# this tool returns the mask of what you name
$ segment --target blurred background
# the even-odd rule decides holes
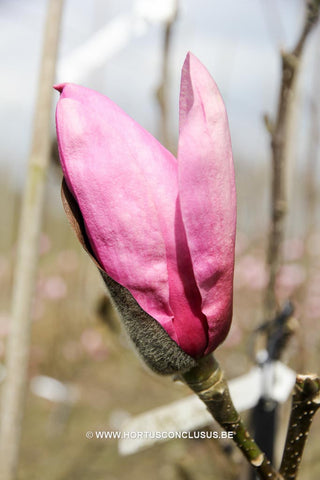
[[[237,256],[235,275],[234,319],[230,334],[217,355],[229,379],[245,373],[252,364],[248,347],[253,330],[262,322],[262,300],[268,277],[266,267],[266,236],[269,225],[271,170],[270,136],[263,120],[264,114],[275,117],[281,71],[280,50],[293,48],[303,22],[305,6],[303,0],[224,0],[179,0],[176,20],[172,16],[174,2],[167,0],[65,0],[56,77],[57,83],[71,81],[95,89],[108,96],[175,153],[177,144],[180,71],[186,54],[190,50],[203,62],[216,81],[227,105],[235,160],[238,200]],[[22,455],[18,478],[22,480],[41,478],[45,480],[70,479],[135,479],[141,476],[179,480],[214,478],[233,479],[247,478],[240,455],[229,446],[226,453],[218,441],[174,440],[127,457],[119,457],[116,440],[86,440],[86,430],[116,430],[125,418],[162,405],[189,394],[185,387],[149,372],[133,352],[110,305],[97,270],[78,244],[66,220],[60,200],[61,173],[56,160],[54,110],[52,116],[52,160],[47,182],[45,211],[40,246],[40,260],[33,312],[32,346],[29,373],[31,383],[23,429]],[[281,303],[290,297],[295,305],[300,327],[286,351],[285,360],[292,368],[304,373],[319,369],[320,332],[318,326],[320,312],[319,136],[320,70],[320,31],[318,25],[306,44],[299,81],[292,138],[291,189],[286,239],[283,245],[284,263],[277,280],[277,294]],[[4,362],[6,337],[8,330],[12,281],[22,190],[27,170],[47,5],[46,0],[0,0],[1,105],[0,146],[0,230],[0,363]],[[301,478],[318,480],[320,471],[320,459],[317,449],[320,433],[320,420],[316,418],[302,465]],[[64,390],[50,399],[41,397],[35,379],[41,374],[62,382]],[[167,23],[171,21],[165,105],[159,89],[163,81],[164,43]],[[54,105],[59,97],[54,90]]]

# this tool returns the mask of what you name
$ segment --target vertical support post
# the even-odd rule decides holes
[[[32,301],[36,276],[38,257],[38,250],[46,177],[49,162],[50,146],[50,126],[54,77],[63,0],[49,0],[39,81],[37,103],[35,113],[32,143],[21,214],[17,253],[14,275],[14,281],[12,299],[11,322],[6,353],[6,378],[3,386],[1,418],[0,443],[1,467],[0,465],[1,480],[13,480],[16,476],[18,465],[21,433],[26,391],[30,344],[31,319]]]

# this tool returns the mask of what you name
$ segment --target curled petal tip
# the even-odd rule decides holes
[[[190,51],[188,51],[186,56],[184,62],[182,69],[183,70],[187,68],[191,68],[194,66],[199,66],[203,68],[203,65],[195,55]]]
[[[66,83],[61,83],[59,84],[55,84],[53,87],[53,88],[61,93],[62,93],[63,90],[66,85]]]

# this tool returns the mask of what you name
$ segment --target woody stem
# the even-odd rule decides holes
[[[228,385],[219,364],[213,356],[207,356],[199,361],[198,365],[194,368],[182,375],[182,379],[199,397],[205,404],[208,410],[216,421],[228,432],[233,432],[233,440],[240,449],[250,464],[256,471],[262,480],[283,480],[283,477],[275,470],[266,456],[260,449],[251,436],[235,408],[230,395]]]

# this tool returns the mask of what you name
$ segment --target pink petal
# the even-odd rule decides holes
[[[62,93],[57,108],[57,129],[62,166],[67,183],[78,203],[84,219],[90,243],[98,260],[112,278],[127,287],[145,311],[150,312],[163,324],[171,323],[172,314],[169,307],[169,295],[165,245],[160,225],[156,196],[169,200],[162,207],[167,215],[173,216],[171,209],[176,197],[176,159],[150,135],[140,127],[117,106],[107,98],[91,90],[76,85],[68,84],[62,87]]]
[[[77,201],[84,219],[89,240],[97,259],[109,276],[129,290],[142,308],[159,322],[171,337],[190,355],[201,355],[207,343],[205,319],[201,316],[199,297],[193,291],[195,284],[192,274],[192,267],[184,232],[175,233],[175,222],[180,213],[176,209],[178,192],[176,159],[147,132],[107,98],[91,90],[71,84],[56,87],[62,92],[57,109],[57,129],[61,162],[68,186]],[[177,258],[176,242],[180,251],[188,254]]]
[[[233,276],[236,217],[236,200],[231,143],[225,106],[215,83],[206,69],[190,52],[185,61],[182,72],[180,99],[180,130],[178,156],[179,192],[182,214],[196,282],[202,299],[202,312],[207,317],[209,341],[206,352],[210,352],[223,341],[229,329],[232,315]]]

